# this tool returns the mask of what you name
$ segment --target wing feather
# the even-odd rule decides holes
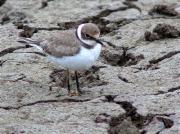
[[[69,31],[59,32],[57,34],[51,35],[51,37],[47,39],[40,43],[40,48],[41,46],[44,51],[46,53],[56,57],[71,56],[72,56],[78,53],[80,49],[80,43],[81,43],[76,37],[74,29],[73,31]]]

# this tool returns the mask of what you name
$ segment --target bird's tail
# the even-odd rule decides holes
[[[34,47],[40,50],[41,51],[43,51],[41,47],[40,46],[40,41],[37,41],[30,38],[20,37],[18,37],[17,42],[21,42],[20,43]]]

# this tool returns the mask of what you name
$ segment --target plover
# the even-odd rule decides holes
[[[37,48],[38,49],[42,52],[46,54],[49,59],[59,65],[67,69],[67,82],[68,94],[72,94],[70,87],[70,77],[69,70],[71,70],[75,71],[76,85],[77,87],[76,94],[80,94],[82,93],[80,89],[78,78],[78,74],[77,71],[86,70],[90,68],[98,58],[100,54],[102,45],[103,45],[102,40],[98,39],[100,35],[100,31],[97,25],[92,23],[83,23],[85,24],[80,24],[76,30],[72,30],[58,31],[60,32],[55,34],[50,38],[44,39],[41,41],[34,40],[29,38],[19,37],[18,42],[24,43]]]

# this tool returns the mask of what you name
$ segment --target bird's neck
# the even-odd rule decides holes
[[[82,34],[82,27],[85,25],[83,24],[79,25],[79,26],[76,30],[76,35],[77,37],[80,41],[81,43],[82,41],[81,45],[86,48],[90,49],[94,48],[94,45],[95,47],[97,43],[95,42],[97,41],[87,39],[83,39]]]

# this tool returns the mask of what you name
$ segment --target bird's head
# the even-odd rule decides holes
[[[99,38],[100,34],[100,30],[96,24],[90,23],[85,23],[82,27],[81,32],[82,36],[84,39],[88,39],[95,38],[95,39]]]

